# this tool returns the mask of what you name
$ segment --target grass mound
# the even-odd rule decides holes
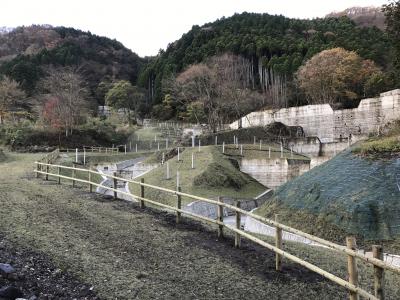
[[[207,169],[201,174],[195,177],[193,182],[195,186],[213,187],[217,187],[221,186],[226,187],[231,187],[235,189],[239,189],[246,184],[249,183],[249,179],[244,174],[237,171],[234,167],[227,164],[220,164],[215,162],[208,165]]]

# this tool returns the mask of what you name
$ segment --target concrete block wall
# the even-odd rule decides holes
[[[281,122],[286,125],[293,126],[301,126],[306,136],[315,136],[319,138],[322,143],[337,141],[352,136],[367,136],[372,133],[376,133],[381,128],[390,122],[400,118],[400,89],[382,93],[379,97],[361,100],[358,107],[353,109],[333,110],[329,104],[325,104],[311,105],[274,110],[268,110],[251,113],[241,119],[242,127],[264,126],[274,122]],[[229,125],[231,129],[237,129],[240,122],[236,121]]]
[[[303,160],[282,158],[270,159],[250,159],[242,158],[240,162],[240,170],[243,172],[248,174],[254,178],[262,184],[272,189],[276,188],[288,181],[296,177],[301,175],[306,172],[310,169],[310,160],[306,159]]]

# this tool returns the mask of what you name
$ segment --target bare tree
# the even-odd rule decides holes
[[[41,85],[44,92],[43,97],[45,101],[43,108],[43,115],[47,117],[47,121],[54,124],[58,124],[61,128],[65,130],[65,135],[67,136],[73,132],[73,128],[77,125],[88,112],[89,108],[88,95],[88,91],[82,78],[76,70],[68,68],[59,69],[51,68],[48,71],[48,76],[42,80]]]
[[[0,82],[0,124],[3,124],[5,117],[23,101],[26,97],[25,93],[21,90],[19,84],[14,80],[8,77],[4,77]]]
[[[275,108],[280,108],[288,106],[288,86],[287,82],[286,75],[282,75],[278,73],[272,68],[266,68],[262,63],[260,58],[258,67],[260,84],[263,92],[265,101],[263,101],[263,106],[270,105]]]

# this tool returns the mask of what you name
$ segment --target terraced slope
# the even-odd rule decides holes
[[[152,184],[172,189],[176,189],[177,181],[177,172],[179,172],[179,180],[182,191],[200,196],[209,197],[213,197],[224,196],[236,198],[251,198],[256,196],[267,189],[248,175],[244,173],[240,172],[235,160],[231,160],[220,152],[215,146],[203,146],[200,153],[197,148],[181,148],[180,161],[178,161],[176,156],[168,160],[171,179],[167,179],[167,163],[159,167],[142,176],[146,183]],[[165,193],[149,189],[146,189],[145,196],[172,205],[176,205],[176,197]],[[131,184],[130,188],[133,193],[139,195],[139,190],[138,186]],[[194,156],[194,170],[191,167],[192,152]],[[183,203],[187,203],[194,200],[182,198]]]

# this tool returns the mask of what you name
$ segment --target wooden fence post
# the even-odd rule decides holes
[[[142,185],[140,185],[140,197],[143,198],[145,197],[144,186]],[[144,208],[145,207],[144,200],[141,199],[140,202],[140,208]],[[140,182],[143,184],[144,182],[144,178],[141,178]]]
[[[354,256],[348,255],[348,260],[347,258],[348,263],[349,283],[358,286],[358,273],[357,268],[356,259]],[[347,248],[356,251],[356,241],[355,237],[349,236],[351,237],[346,237],[346,242]],[[354,292],[350,291],[350,300],[358,300],[359,296],[357,292]]]
[[[276,227],[276,235],[275,246],[280,249],[284,248],[283,247],[282,233],[282,229],[278,227]],[[282,257],[280,254],[276,253],[275,256],[276,266],[276,270],[278,271],[282,271]],[[275,214],[275,222],[279,222],[279,214]]]
[[[88,172],[88,176],[89,186],[89,192],[92,193],[92,187],[93,187],[91,183],[91,171],[89,168]]]
[[[374,287],[375,295],[378,299],[383,300],[384,298],[384,269],[375,265],[374,266]],[[378,245],[373,245],[372,247],[373,257],[377,259],[383,260],[383,250],[382,246]]]
[[[223,206],[219,204],[217,208],[217,220],[221,222],[223,222]],[[223,236],[223,225],[218,225],[218,238],[222,238]],[[218,197],[218,202],[223,202],[222,199],[222,197]]]
[[[36,178],[39,178],[39,172],[38,174],[40,166],[40,165],[38,162],[36,165]]]
[[[75,178],[75,169],[76,165],[77,164],[73,163],[72,176],[72,178]],[[72,179],[72,186],[75,187],[75,181],[76,180]]]
[[[47,159],[46,172],[45,179],[47,182],[48,179],[49,167],[48,163],[49,165],[49,161]]]
[[[177,197],[177,208],[180,209],[181,209],[181,195],[178,194]],[[176,223],[179,224],[181,219],[181,212],[177,211],[176,214]],[[177,188],[178,193],[179,192],[181,192],[181,188],[179,185]]]
[[[117,199],[117,179],[115,178],[113,178],[113,187],[114,189],[113,194],[113,198],[116,199]],[[116,177],[117,175],[117,173],[115,172],[113,172],[113,176]]]
[[[236,221],[236,229],[241,229],[241,213],[237,211],[235,211]],[[240,248],[241,242],[241,237],[239,233],[235,233],[235,246],[236,248]],[[237,200],[236,203],[236,207],[239,208],[241,207],[241,205],[240,201]]]
[[[57,170],[58,180],[58,184],[61,184],[61,177],[59,176],[61,173],[61,167],[58,167]]]

